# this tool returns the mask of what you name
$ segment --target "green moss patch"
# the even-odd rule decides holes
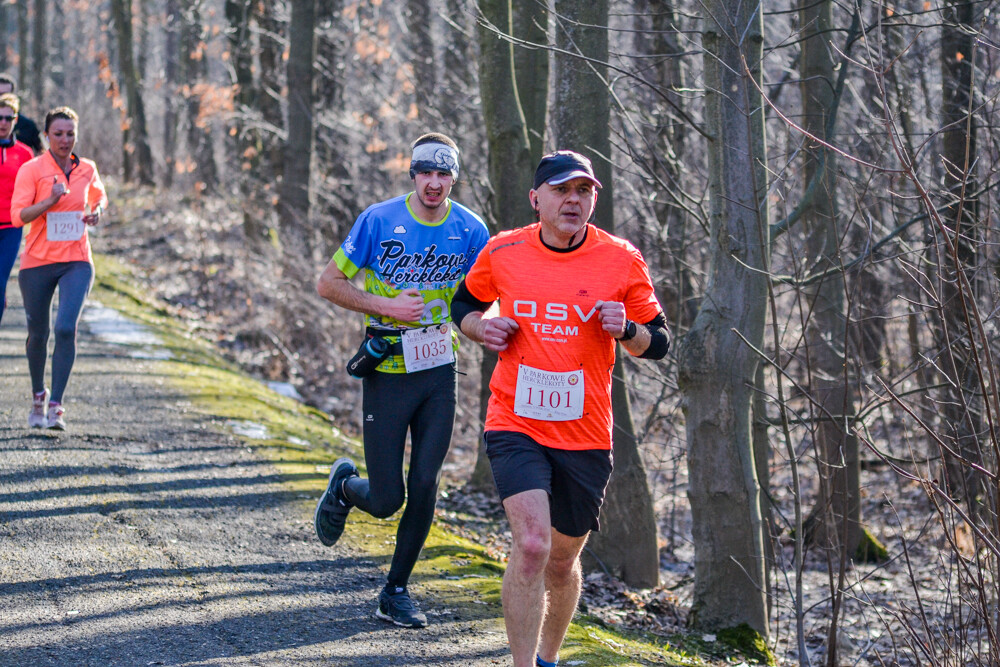
[[[863,527],[861,537],[856,551],[854,557],[855,562],[862,563],[882,563],[888,561],[889,557],[889,553],[887,549],[874,535],[867,527]]]

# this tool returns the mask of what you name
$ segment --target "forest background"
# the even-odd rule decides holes
[[[712,634],[745,626],[762,636],[781,659],[795,664],[1000,665],[997,335],[997,194],[1000,28],[995,0],[902,0],[898,3],[819,0],[755,4],[732,0],[509,0],[367,0],[112,0],[108,2],[15,0],[0,5],[0,68],[17,76],[24,113],[40,121],[49,107],[68,103],[81,113],[79,154],[94,158],[112,185],[112,221],[94,244],[143,268],[149,288],[241,364],[263,378],[289,383],[346,429],[357,425],[358,387],[342,370],[361,337],[361,317],[333,308],[315,296],[314,280],[363,208],[408,190],[409,143],[424,131],[445,131],[462,147],[462,181],[453,196],[485,216],[494,231],[531,222],[527,193],[536,159],[547,150],[572,147],[593,157],[602,189],[596,223],[633,241],[645,255],[675,338],[671,356],[659,365],[622,358],[615,370],[616,464],[603,524],[587,552],[588,569],[643,611],[626,619],[660,628],[680,623]],[[480,450],[481,397],[492,359],[465,343],[458,429],[446,472],[451,501],[490,489]]]

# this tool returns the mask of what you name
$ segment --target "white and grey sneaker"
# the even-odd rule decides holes
[[[67,429],[64,419],[65,408],[59,403],[55,403],[49,402],[46,418],[46,426],[50,429],[63,430]]]
[[[47,388],[41,392],[33,395],[32,407],[28,417],[28,424],[30,428],[45,428],[47,425],[46,410],[46,406],[49,393]]]

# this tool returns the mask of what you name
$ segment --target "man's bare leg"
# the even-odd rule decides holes
[[[579,557],[589,535],[578,537],[569,537],[552,528],[551,533],[551,549],[545,572],[545,590],[547,601],[546,613],[544,618],[538,654],[541,658],[552,663],[557,660],[560,647],[577,608],[582,586],[582,569]]]
[[[543,490],[530,490],[510,496],[503,503],[511,528],[513,539],[511,554],[502,585],[502,598],[505,624],[514,667],[533,667],[545,612],[545,589],[546,571],[551,545],[551,530],[548,493]]]

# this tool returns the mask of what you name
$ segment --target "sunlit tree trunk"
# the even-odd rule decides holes
[[[435,47],[432,35],[433,21],[429,0],[406,0],[404,12],[408,32],[407,43],[412,54],[410,61],[413,68],[416,101],[421,118],[425,118],[431,104],[436,100],[436,86]]]
[[[283,157],[282,144],[279,135],[284,123],[282,100],[283,74],[285,70],[285,25],[278,15],[275,2],[258,2],[253,5],[260,36],[258,59],[260,69],[259,78],[259,96],[258,104],[262,117],[262,124],[265,129],[263,136],[266,171],[273,173],[281,173]],[[270,199],[274,179],[264,178],[261,184]]]
[[[47,74],[48,33],[47,16],[48,0],[35,0],[33,7],[32,61],[31,66],[32,77],[30,89],[33,101],[37,109],[42,109],[45,101],[45,93]],[[23,88],[24,84],[23,79],[19,83]]]
[[[11,32],[9,26],[9,21],[11,14],[11,3],[5,2],[0,4],[0,35],[3,35],[5,42]],[[9,68],[8,50],[7,52],[6,42],[0,50],[0,70],[5,71]]]
[[[199,189],[206,193],[214,192],[218,185],[218,171],[208,119],[202,117],[201,97],[202,87],[207,81],[206,27],[203,18],[204,0],[181,0],[181,28],[180,43],[181,61],[187,110],[187,159],[193,163]]]
[[[126,115],[123,130],[123,153],[124,177],[128,181],[134,178],[141,184],[150,185],[154,184],[152,155],[146,125],[145,112],[138,71],[135,66],[133,56],[132,15],[131,0],[112,0],[112,14],[115,24],[115,33],[117,37],[119,62],[119,78],[126,97]]]
[[[29,0],[17,0],[17,22],[18,64],[18,83],[21,88],[26,87],[28,73],[29,33],[30,28],[28,17],[29,11],[28,4]]]
[[[761,6],[736,0],[709,0],[706,6],[703,38],[705,78],[705,129],[711,138],[706,146],[708,160],[711,267],[706,292],[692,329],[678,344],[679,379],[686,418],[689,473],[688,494],[692,509],[692,532],[695,549],[695,587],[689,623],[698,629],[715,630],[746,624],[766,636],[768,628],[765,597],[763,528],[752,440],[751,401],[759,357],[752,347],[761,350],[766,319],[768,254],[766,150],[761,97],[750,76],[759,84],[763,42]]]
[[[520,101],[530,143],[530,162],[534,167],[543,155],[548,95],[549,54],[545,48],[516,47],[513,52],[518,97]],[[548,25],[549,15],[547,3],[536,0],[511,0],[512,14],[511,32],[515,37],[533,44],[548,45]]]
[[[945,170],[944,185],[947,209],[941,214],[950,238],[941,240],[934,260],[938,270],[937,286],[942,307],[942,324],[936,334],[942,369],[947,378],[940,401],[942,408],[942,420],[951,449],[961,456],[945,455],[948,486],[956,497],[964,498],[974,513],[979,513],[984,499],[981,476],[972,466],[984,463],[979,431],[983,428],[981,391],[973,348],[977,338],[968,324],[967,313],[979,303],[977,269],[981,235],[975,166],[977,159],[977,128],[973,101],[977,30],[981,23],[975,3],[967,0],[951,0],[944,5],[941,41],[942,108],[941,152]],[[960,272],[964,273],[968,288],[961,283]]]
[[[308,223],[311,200],[310,177],[313,148],[313,109],[315,94],[315,81],[313,65],[316,51],[316,0],[293,0],[289,34],[290,47],[287,78],[288,100],[287,134],[282,182],[279,191],[279,219],[282,235],[283,252],[288,259],[308,260],[311,254],[309,240],[310,233]]]
[[[815,274],[830,271],[824,278],[806,287],[805,301],[810,312],[805,335],[810,387],[815,401],[813,430],[820,466],[820,501],[806,522],[808,536],[813,542],[851,559],[861,538],[860,511],[860,472],[857,440],[851,433],[855,402],[848,373],[844,276],[839,270],[842,261],[841,244],[844,233],[837,216],[834,154],[806,137],[806,160],[803,175],[805,185],[819,179],[801,216],[806,236],[806,271]],[[804,35],[799,67],[803,105],[803,127],[807,132],[823,141],[828,141],[827,128],[834,104],[835,74],[830,42],[832,31],[832,2],[804,0],[799,13]]]
[[[595,224],[613,233],[615,229],[614,206],[614,180],[611,162],[610,121],[610,96],[606,80],[608,51],[608,0],[556,0],[555,42],[560,51],[584,55],[592,60],[560,54],[554,57],[554,98],[551,113],[555,148],[576,150],[592,157],[597,178],[603,185],[597,204]],[[589,554],[611,572],[633,586],[649,587],[657,585],[659,572],[657,529],[645,470],[640,456],[627,393],[627,378],[623,356],[629,354],[620,348],[613,373],[612,392],[615,466],[602,510],[601,531],[591,537],[588,547]]]
[[[531,223],[534,217],[527,197],[532,185],[533,171],[525,122],[516,92],[513,52],[511,44],[483,25],[478,28],[479,45],[479,80],[489,153],[489,207],[487,218],[492,233]],[[510,0],[480,0],[479,9],[490,23],[506,33],[511,29]],[[484,348],[481,369],[480,398],[480,420],[484,422],[490,393],[489,382],[497,360],[497,354]],[[492,474],[481,438],[476,465],[469,483],[471,487],[484,490],[493,487]]]
[[[164,65],[164,90],[163,101],[164,105],[163,126],[163,157],[165,165],[164,186],[168,188],[172,187],[177,168],[176,160],[177,142],[179,75],[179,44],[178,33],[180,29],[180,13],[178,0],[166,0],[165,6]]]

